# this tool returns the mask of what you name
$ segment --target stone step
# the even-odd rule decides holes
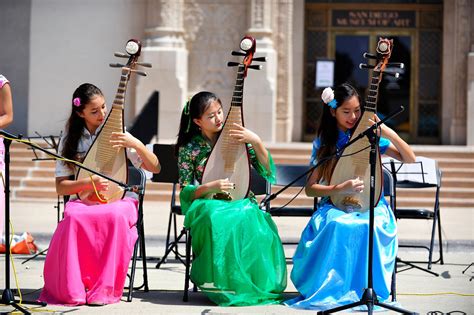
[[[31,177],[34,178],[53,178],[54,180],[55,174],[55,170],[56,169],[47,167],[49,168],[40,167],[42,168],[32,169],[31,172]]]
[[[469,198],[470,196],[474,196],[474,178],[449,178],[443,180],[441,192],[441,198],[448,198],[452,197],[463,198]],[[54,177],[35,177],[37,178],[29,177],[27,178],[19,176],[11,176],[11,183],[12,187],[24,187],[22,188],[34,187],[55,188],[55,182]],[[433,195],[435,190],[434,188],[419,189],[405,189],[399,188],[396,193],[400,196],[411,196],[415,195],[424,196],[428,196]],[[171,190],[173,184],[163,183],[159,183],[148,181],[147,184],[147,192],[158,190],[159,191],[164,191]],[[302,189],[299,187],[291,187],[286,190],[287,193],[295,194]],[[282,188],[278,186],[272,186],[272,193],[275,193]],[[304,195],[304,190],[302,192]]]
[[[464,146],[446,145],[412,145],[411,146],[416,154],[422,156],[453,157],[457,156],[470,157],[474,156],[474,148]],[[311,153],[312,145],[310,142],[294,142],[290,143],[266,143],[265,146],[269,149],[271,153],[289,152],[293,152]],[[14,141],[11,146],[12,155],[15,152],[29,152],[33,156],[32,150],[25,144],[21,144]],[[50,146],[43,141],[37,140],[33,140],[33,142],[41,147],[46,148]],[[38,149],[37,152],[42,153]]]
[[[436,159],[468,159],[472,161],[474,160],[474,149],[469,147],[461,146],[422,146],[412,145],[413,150],[417,156],[423,156]],[[309,158],[312,148],[310,144],[292,144],[268,144],[267,146],[273,156],[300,156]]]
[[[12,167],[10,170],[10,176],[13,177],[23,177],[27,176],[29,169],[30,168],[20,167]]]
[[[443,170],[445,168],[469,168],[474,169],[474,154],[472,158],[435,158],[438,162],[439,167]],[[309,164],[309,155],[299,155],[294,153],[292,154],[272,154],[273,160],[274,158],[275,163],[280,164]]]
[[[48,200],[57,201],[57,195],[54,189],[55,188],[35,187],[27,189],[21,188],[16,190],[14,197],[18,200],[29,201]],[[398,207],[420,207],[429,209],[433,208],[434,196],[410,195],[399,194],[397,197],[397,203]],[[441,207],[455,207],[474,208],[474,194],[471,193],[469,197],[461,198],[443,197],[440,201]],[[147,190],[145,197],[145,201],[161,201],[170,202],[171,198],[171,189],[167,190]],[[295,206],[313,206],[313,198],[306,196],[303,191],[297,198],[291,201],[290,205]],[[289,202],[296,194],[284,192],[271,202],[271,206],[281,206]],[[258,196],[257,200],[261,200],[262,196]]]
[[[397,206],[400,207],[410,207],[408,208],[419,207],[428,209],[432,209],[433,207],[432,199],[430,198],[427,199],[423,198],[397,198]],[[462,199],[454,198],[444,198],[440,200],[440,205],[441,209],[444,208],[451,208],[449,207],[458,208],[458,207],[465,208],[474,208],[474,199],[471,194],[471,198]]]
[[[464,207],[472,207],[471,200],[474,195],[474,149],[464,147],[446,146],[414,146],[415,154],[434,158],[438,161],[443,173],[443,179],[441,195],[441,202],[444,207],[447,203],[451,205],[458,205]],[[55,161],[32,161],[34,154],[23,145],[12,145],[12,158],[11,173],[12,199],[51,199],[56,200],[57,196],[55,192],[54,181]],[[273,144],[268,145],[276,163],[301,164],[308,164],[309,156],[311,152],[311,144],[307,143]],[[146,200],[154,200],[169,201],[171,197],[171,184],[147,182]],[[426,192],[419,190],[409,190],[405,192],[400,190],[398,194],[398,202],[401,206],[405,202],[412,203],[416,201],[425,204],[432,204],[433,192]],[[298,192],[300,188],[291,188],[276,199],[274,202],[284,204]],[[306,197],[304,191],[296,199],[294,203],[312,204],[312,198]],[[280,188],[273,186],[271,192],[275,192]]]
[[[22,178],[12,177],[11,180],[11,185],[15,186],[14,182],[15,183],[17,183],[15,187],[20,187],[20,186],[24,188],[33,187],[37,187],[50,188],[55,189],[55,181],[53,177],[53,179],[47,178],[30,178],[32,177],[26,178]]]
[[[464,178],[456,177],[443,177],[442,180],[442,186],[441,184],[442,189],[445,188],[451,187],[468,188],[474,188],[474,177],[468,177]]]
[[[448,178],[474,178],[474,169],[472,168],[463,168],[447,167],[443,167],[445,168],[441,168],[442,173],[442,177],[443,179]]]
[[[464,188],[442,188],[440,192],[440,199],[443,200],[449,198],[469,199],[474,197],[474,189]],[[434,189],[397,189],[397,201],[399,197],[400,198],[414,198],[418,197],[423,198],[434,198],[435,193]]]
[[[12,197],[13,200],[24,200],[26,201],[40,199],[52,199],[56,200],[57,199],[57,195],[55,190],[54,187],[50,188],[46,188],[36,187],[35,188],[31,188],[27,189],[23,188],[19,188],[14,191]]]

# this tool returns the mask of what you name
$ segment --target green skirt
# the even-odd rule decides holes
[[[267,304],[275,304],[281,301],[281,294],[286,287],[287,274],[285,257],[281,241],[276,226],[268,213],[261,211],[253,199],[245,199],[231,202],[218,200],[197,199],[193,201],[186,213],[184,226],[190,228],[192,239],[192,247],[195,257],[192,262],[191,273],[191,279],[212,301],[221,306],[237,306]]]

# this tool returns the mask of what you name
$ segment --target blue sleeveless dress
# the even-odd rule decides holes
[[[368,285],[367,280],[369,221],[369,211],[362,213],[357,212],[347,213],[335,207],[325,196],[320,202],[317,210],[311,218],[303,231],[296,251],[293,258],[293,269],[290,277],[301,296],[285,301],[286,305],[298,308],[321,310],[325,310],[359,301],[364,290]],[[379,301],[385,301],[390,296],[390,284],[398,247],[396,221],[387,201],[382,197],[374,211],[375,222],[373,260],[373,287],[378,296]],[[340,148],[349,141],[350,134],[339,131],[337,147]],[[316,163],[316,155],[320,145],[319,139],[314,139],[311,163]],[[379,144],[380,152],[384,154],[390,143],[388,139],[380,138]]]

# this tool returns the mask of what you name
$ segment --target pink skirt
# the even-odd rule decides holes
[[[128,269],[134,246],[138,236],[135,224],[137,220],[137,201],[131,198],[125,198],[110,204],[87,206],[79,200],[68,202],[65,207],[64,218],[58,225],[50,244],[44,266],[44,280],[45,284],[39,299],[49,304],[72,305],[94,304],[98,303],[103,304],[117,303],[121,299]]]

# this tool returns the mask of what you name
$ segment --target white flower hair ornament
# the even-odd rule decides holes
[[[326,104],[333,109],[336,109],[337,107],[337,102],[334,97],[334,91],[329,87],[328,87],[323,90],[321,97],[324,103]]]

